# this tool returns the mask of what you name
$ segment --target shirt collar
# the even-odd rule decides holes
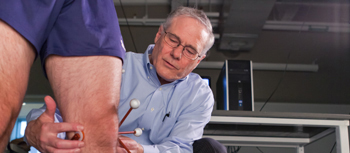
[[[145,68],[147,72],[145,72],[149,75],[150,72],[149,71],[148,67],[150,67],[152,65],[154,67],[150,62],[149,57],[150,54],[152,54],[154,48],[154,44],[150,44],[147,48],[143,56]],[[180,82],[184,81],[188,79],[188,74],[186,77],[176,80],[173,82],[169,84],[176,84]]]
[[[143,57],[145,62],[146,62],[145,65],[147,65],[147,66],[151,64],[149,59],[149,55],[152,54],[153,48],[154,48],[154,44],[152,44],[148,46],[143,56],[145,57]]]

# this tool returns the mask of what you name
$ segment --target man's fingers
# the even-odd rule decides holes
[[[120,153],[127,153],[127,152],[124,148],[120,147],[117,147],[117,152]]]
[[[59,123],[53,123],[53,127],[52,125],[53,131],[54,129],[57,133],[62,132],[70,132],[79,131],[83,131],[84,127],[83,129],[83,126],[77,123],[72,123],[63,122]]]
[[[44,113],[45,113],[49,116],[53,118],[55,113],[56,108],[56,104],[52,97],[48,96],[47,95],[44,99],[46,105],[46,109]]]
[[[51,147],[50,147],[44,152],[55,153],[80,153],[81,151],[81,149],[80,148],[72,149],[59,149]]]
[[[48,144],[54,148],[59,149],[78,149],[84,146],[84,142],[80,141],[72,140],[65,140],[57,138],[53,141],[48,142],[51,144]]]

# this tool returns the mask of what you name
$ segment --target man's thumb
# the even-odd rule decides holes
[[[52,97],[50,96],[46,96],[44,99],[46,105],[46,109],[44,113],[46,113],[48,116],[53,117],[55,113],[56,108],[56,104]]]

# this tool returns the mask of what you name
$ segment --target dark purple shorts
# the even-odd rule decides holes
[[[35,48],[37,53],[41,58],[43,64],[46,58],[46,57],[52,54],[63,56],[80,56],[101,55],[116,56],[123,59],[125,55],[125,50],[116,12],[114,5],[113,0],[0,0],[0,18],[15,29],[30,42]]]

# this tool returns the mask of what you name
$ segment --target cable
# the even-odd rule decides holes
[[[130,26],[127,19],[123,6],[121,0],[119,0],[120,2],[121,8],[125,18],[128,29],[133,43],[134,49],[135,47],[135,52],[138,53],[134,40],[133,36],[131,32]]]
[[[290,57],[291,51],[289,51],[288,54],[287,60],[285,68],[283,72],[283,74],[278,83],[276,87],[273,92],[272,92],[268,98],[264,103],[263,105],[260,109],[261,112],[262,110],[272,97],[277,90],[280,84],[284,78],[288,65]],[[303,26],[305,25],[305,23],[304,21],[300,28],[298,33],[300,34]],[[308,15],[310,8],[309,6],[308,9],[306,13],[306,15]]]
[[[285,75],[287,67],[288,67],[289,60],[290,56],[290,52],[289,51],[286,64],[285,68],[283,72],[283,74],[278,83],[276,86],[276,87],[272,93],[270,95],[261,108],[260,111],[264,108],[267,103],[272,97],[277,90]]]
[[[333,146],[330,152],[331,153],[332,153],[333,149],[335,148],[336,142],[333,144]]]
[[[238,153],[238,152],[241,148],[241,146],[237,146],[239,147],[235,148],[234,153]]]
[[[262,153],[264,153],[259,147],[255,147]]]

